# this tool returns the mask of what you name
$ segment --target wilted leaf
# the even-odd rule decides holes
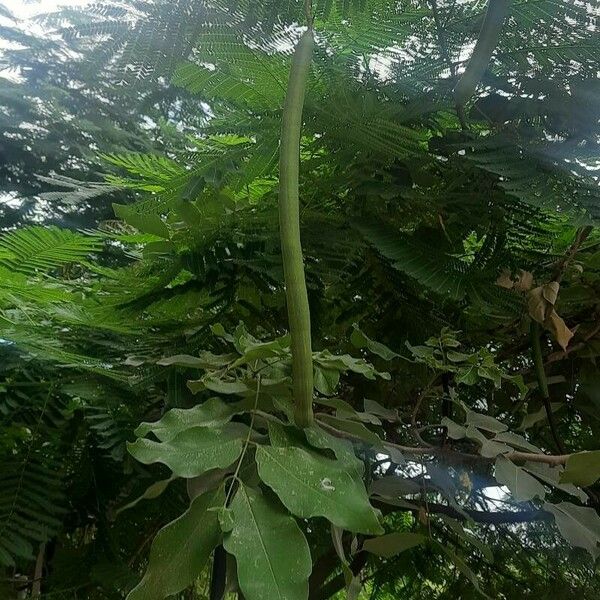
[[[552,282],[538,287],[531,290],[529,294],[528,307],[529,314],[531,318],[543,325],[548,330],[552,333],[554,338],[565,351],[573,334],[566,325],[564,321],[557,313],[554,307],[556,302],[560,286],[557,282]]]
[[[566,351],[568,345],[574,334],[566,325],[563,319],[557,314],[555,310],[552,310],[545,324],[563,350]]]
[[[560,287],[560,283],[553,281],[542,286],[542,294],[544,298],[549,304],[553,306],[555,305]]]
[[[496,285],[497,285],[506,289],[512,289],[515,283],[512,281],[510,268],[503,268],[501,273],[496,281]]]
[[[545,322],[548,308],[548,304],[543,293],[543,286],[539,286],[533,289],[529,292],[528,305],[528,312],[532,319],[542,324]]]
[[[531,272],[521,269],[520,268],[515,282],[514,287],[517,291],[525,292],[530,290],[533,284],[533,275]]]

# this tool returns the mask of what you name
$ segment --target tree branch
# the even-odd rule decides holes
[[[489,458],[478,455],[462,453],[453,450],[447,447],[413,447],[382,441],[383,447],[393,448],[403,453],[421,456],[425,455],[446,457],[451,460],[459,462],[463,461],[478,462],[493,462],[495,458]],[[550,455],[514,451],[502,455],[506,458],[514,462],[523,462],[528,461],[548,464],[554,466],[565,464],[571,454]],[[317,419],[319,426],[338,438],[347,439],[355,442],[366,443],[361,437],[339,430],[332,426],[322,421]]]
[[[428,513],[435,514],[443,514],[464,522],[470,518],[477,523],[486,524],[512,524],[536,521],[547,521],[552,519],[552,515],[548,512],[541,510],[515,511],[503,511],[499,512],[485,511],[479,511],[471,509],[463,509],[460,511],[450,506],[442,504],[428,502],[427,507]],[[372,504],[386,514],[409,511],[417,514],[421,509],[421,507],[399,507],[387,504],[381,501],[376,500],[372,500]]]

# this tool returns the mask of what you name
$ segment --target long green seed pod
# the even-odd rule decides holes
[[[540,337],[541,339],[541,329],[539,323],[532,319],[530,327],[530,338],[533,363],[539,390],[544,406],[552,437],[559,451],[564,455],[566,451],[564,445],[560,438],[552,410],[548,384],[544,367]]]
[[[302,36],[294,53],[283,112],[279,168],[279,213],[280,233],[292,354],[292,374],[296,424],[301,427],[309,427],[312,423],[313,370],[312,359],[310,315],[305,278],[300,235],[299,206],[299,187],[300,141],[305,90],[309,72],[314,42],[313,31],[309,28]]]
[[[455,103],[461,107],[470,99],[489,64],[493,52],[497,45],[503,24],[508,12],[510,0],[489,0],[484,20],[472,55],[466,69],[454,90]]]

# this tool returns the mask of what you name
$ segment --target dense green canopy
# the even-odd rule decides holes
[[[599,3],[595,0],[122,0],[39,15],[25,23],[0,5],[0,344],[0,597],[151,600],[238,597],[250,600],[513,598],[598,598],[600,539],[600,255],[600,78]],[[298,333],[289,324],[298,296],[290,275],[306,279],[312,348],[303,361],[314,377],[312,424],[298,418]],[[283,267],[281,243],[298,222],[279,222],[278,208],[298,194],[303,263]],[[304,98],[289,65],[307,26],[315,37]],[[289,110],[302,117],[298,186],[294,176],[294,144]]]

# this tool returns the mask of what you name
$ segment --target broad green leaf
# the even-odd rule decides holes
[[[196,368],[200,369],[205,368],[205,363],[198,357],[193,356],[189,355],[172,355],[174,356],[165,357],[157,361],[156,365],[163,366],[177,366],[189,368]]]
[[[142,233],[147,233],[155,235],[162,238],[168,239],[170,234],[167,226],[158,214],[137,212],[135,209],[128,205],[113,204],[113,209],[116,216],[135,228]]]
[[[366,540],[363,545],[363,549],[371,553],[385,558],[389,558],[398,554],[406,550],[419,545],[425,541],[426,537],[420,534],[408,532],[395,532]]]
[[[390,379],[390,374],[386,372],[380,372],[375,369],[373,365],[362,358],[355,358],[347,354],[341,355],[334,355],[327,350],[325,350],[313,354],[313,359],[321,368],[326,369],[336,370],[342,373],[349,371],[362,375],[368,379],[373,380],[379,377],[388,380]]]
[[[230,465],[238,458],[241,453],[243,443],[238,428],[230,429],[221,429],[201,427],[193,427],[184,431],[164,442],[156,442],[146,439],[139,439],[128,445],[129,452],[139,461],[145,464],[161,463],[167,465],[177,476],[187,478],[199,476],[211,469],[224,468]]]
[[[349,441],[336,437],[316,426],[304,430],[307,441],[315,448],[332,450],[337,460],[344,464],[350,474],[359,481],[362,481],[364,470],[364,463],[355,454],[353,444]]]
[[[422,490],[420,485],[409,479],[395,475],[383,477],[372,482],[370,490],[371,494],[375,494],[383,497],[394,498],[405,495],[419,494]]]
[[[456,440],[464,438],[466,434],[466,428],[460,425],[447,417],[443,417],[441,423],[442,426],[446,427],[449,438]]]
[[[319,398],[321,397],[315,399],[315,404],[326,406],[333,408],[339,411],[344,411],[350,414],[356,414],[356,412],[352,405],[345,401],[340,398]]]
[[[158,481],[151,484],[141,496],[121,507],[115,511],[116,515],[135,506],[144,499],[154,499],[160,496],[167,488],[169,484],[173,481],[174,477],[170,477],[167,479]]]
[[[497,456],[495,464],[495,478],[499,483],[507,486],[513,495],[519,502],[523,502],[531,500],[536,497],[543,499],[545,496],[545,490],[542,484],[525,470],[502,456]]]
[[[227,333],[224,327],[221,323],[216,323],[210,326],[211,332],[216,336],[224,339],[229,342],[233,342],[235,340],[231,334]]]
[[[552,466],[542,463],[527,461],[523,466],[524,469],[533,474],[537,478],[552,486],[565,492],[566,493],[578,498],[583,503],[588,502],[588,495],[581,489],[572,484],[560,483],[560,476],[563,470],[563,466]]]
[[[561,534],[572,546],[580,547],[586,549],[592,556],[595,560],[600,553],[598,546],[600,542],[600,517],[596,511],[592,508],[577,506],[568,502],[562,502],[558,504],[544,503],[544,509],[550,512],[554,515],[556,523]]]
[[[219,427],[230,421],[233,416],[250,408],[244,401],[237,403],[226,403],[215,397],[208,400],[190,409],[173,409],[169,411],[158,421],[153,423],[145,422],[141,423],[134,432],[137,437],[144,437],[151,432],[161,441],[168,441],[184,430],[197,426],[210,427]]]
[[[227,469],[213,469],[208,471],[197,477],[187,479],[186,484],[187,492],[190,499],[192,500],[201,495],[218,487],[223,481],[227,475],[233,471],[233,466]]]
[[[307,541],[294,519],[277,503],[258,492],[241,484],[230,506],[233,518],[230,531],[224,538],[224,548],[236,558],[239,584],[246,600],[305,600],[308,596],[308,581],[312,568],[312,562]]]
[[[530,428],[540,421],[547,419],[546,409],[543,405],[538,411],[525,415],[518,429],[520,431],[524,431]],[[565,405],[557,402],[555,403],[551,403],[551,409],[554,413],[559,409]]]
[[[398,421],[398,413],[397,409],[389,409],[384,407],[377,402],[369,399],[364,399],[364,411],[372,414],[382,418],[389,421],[394,422]]]
[[[382,421],[376,416],[370,413],[364,412],[359,412],[354,410],[350,411],[340,409],[336,411],[336,417],[342,418],[356,420],[366,423],[378,426],[382,426]]]
[[[377,534],[382,532],[374,510],[370,505],[363,483],[356,480],[355,476],[344,463],[311,453],[299,448],[276,448],[265,446],[259,446],[256,451],[256,458],[259,474],[263,482],[273,489],[288,509],[295,515],[306,518],[321,516],[326,518],[336,526],[355,532],[370,534]]]
[[[505,444],[496,442],[489,439],[476,428],[471,425],[469,425],[466,430],[466,437],[477,441],[480,445],[480,449],[479,451],[481,455],[487,458],[493,458],[497,456],[512,451],[511,447]]]
[[[199,357],[188,355],[175,355],[163,358],[156,362],[159,366],[177,366],[189,368],[205,369],[218,368],[229,364],[237,358],[237,354],[226,354],[218,355],[207,352],[202,352]]]
[[[513,447],[535,453],[543,453],[540,449],[529,442],[522,436],[512,432],[507,431],[499,433],[494,436],[494,441],[508,444]]]
[[[319,420],[337,429],[351,434],[357,438],[361,439],[367,443],[377,447],[382,448],[382,442],[380,438],[363,424],[358,422],[329,415],[319,415]]]
[[[161,600],[190,586],[200,575],[212,551],[218,545],[221,534],[217,514],[209,509],[224,505],[225,498],[223,488],[197,497],[184,514],[161,529],[154,539],[150,552],[148,567],[142,581],[127,595],[127,600]]]
[[[595,483],[600,477],[600,450],[595,451],[589,451],[573,454],[568,458],[565,466],[565,470],[560,474],[560,483],[570,483],[581,486],[589,486]]]
[[[234,337],[237,341],[236,347],[241,350],[242,356],[233,363],[234,368],[254,361],[284,355],[289,355],[290,351],[289,347],[290,341],[289,335],[266,342],[261,342],[248,335],[247,339],[243,337],[236,337],[237,329]]]
[[[224,380],[211,376],[207,376],[196,382],[189,381],[188,384],[189,389],[194,393],[203,389],[196,386],[192,386],[191,384],[196,383],[211,391],[226,395],[242,395],[248,392],[250,389],[246,383],[240,380]]]
[[[340,378],[340,371],[336,369],[328,369],[315,364],[313,369],[314,373],[314,386],[317,391],[325,396],[330,396],[335,394]]]
[[[372,340],[365,335],[356,323],[353,324],[353,330],[350,339],[354,346],[360,349],[365,348],[374,354],[388,361],[401,356],[393,351],[382,343]]]
[[[466,420],[467,424],[482,430],[494,433],[498,433],[506,431],[508,427],[493,417],[479,413],[466,409]]]
[[[302,447],[307,445],[301,431],[297,428],[269,421],[268,426],[269,438],[272,446],[279,447],[297,446]]]

